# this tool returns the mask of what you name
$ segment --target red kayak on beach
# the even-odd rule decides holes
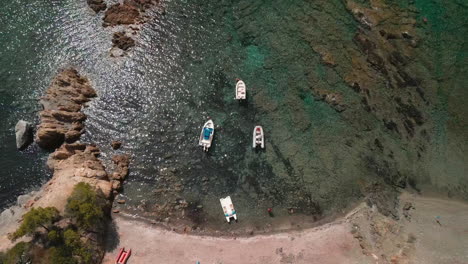
[[[125,248],[121,248],[118,255],[115,263],[118,264],[125,264],[130,256],[131,254],[131,249],[127,251],[125,251]]]

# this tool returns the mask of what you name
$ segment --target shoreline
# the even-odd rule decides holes
[[[273,223],[267,223],[262,227],[257,226],[256,223],[244,222],[240,217],[238,222],[230,224],[224,221],[222,225],[217,225],[213,223],[206,223],[200,224],[196,230],[191,229],[192,220],[182,219],[171,220],[170,223],[162,221],[155,221],[143,215],[134,214],[130,213],[125,210],[120,210],[118,214],[113,213],[112,216],[123,219],[127,221],[131,221],[140,222],[146,225],[180,234],[188,234],[196,236],[204,236],[224,238],[241,237],[251,237],[252,234],[259,235],[271,235],[289,232],[300,232],[306,230],[320,227],[334,222],[345,217],[358,208],[364,203],[362,200],[352,204],[338,211],[332,212],[320,218],[315,220],[314,216],[301,214],[294,214],[287,216],[273,216]],[[222,230],[218,227],[235,227],[231,230]],[[269,216],[265,214],[265,219],[270,220]],[[219,218],[224,220],[221,213]],[[114,203],[113,209],[117,205]]]
[[[85,254],[94,263],[100,262],[104,254],[104,244],[103,240],[106,234],[97,228],[102,224],[106,225],[107,220],[114,197],[122,187],[122,181],[128,176],[129,156],[125,154],[116,154],[111,157],[112,164],[106,168],[100,157],[100,149],[93,144],[79,142],[80,137],[86,131],[84,123],[87,117],[82,110],[92,98],[98,96],[88,78],[80,75],[75,68],[62,69],[53,79],[49,87],[40,100],[43,109],[39,113],[39,122],[34,142],[41,148],[50,151],[46,164],[52,173],[52,177],[37,191],[19,197],[16,205],[4,210],[0,216],[0,251],[5,251],[22,241],[29,242],[38,242],[37,238],[28,233],[21,235],[21,239],[10,241],[9,236],[22,224],[23,216],[33,208],[51,208],[56,211],[59,219],[53,220],[51,224],[61,232],[66,228],[76,228],[75,234],[81,238],[81,243],[85,243],[88,249]],[[83,192],[91,192],[93,204],[89,201],[88,210],[97,210],[99,217],[89,226],[78,224],[71,214],[67,215],[66,208],[78,184],[83,184]],[[42,246],[46,256],[51,248],[46,239]],[[60,253],[72,258],[82,253]],[[36,253],[32,251],[28,252],[34,262]],[[57,227],[59,220],[68,221]],[[67,251],[64,245],[60,250]],[[120,148],[116,144],[114,149]]]
[[[333,221],[319,226],[302,230],[291,230],[283,232],[245,236],[214,236],[178,233],[149,223],[119,215],[113,215],[113,229],[118,237],[114,241],[110,236],[111,246],[107,248],[103,263],[111,263],[120,247],[132,248],[131,261],[137,263],[148,263],[156,258],[164,263],[191,263],[197,261],[204,263],[350,263],[388,263],[454,263],[466,261],[468,256],[463,247],[468,241],[468,236],[453,239],[453,236],[461,232],[468,233],[468,228],[463,229],[468,217],[468,203],[419,195],[403,192],[400,196],[399,212],[401,217],[397,220],[382,215],[374,208],[369,207],[363,202],[344,216]]]
[[[382,215],[374,208],[369,207],[363,202],[344,216],[331,222],[312,228],[267,234],[258,234],[247,237],[221,237],[193,234],[182,234],[120,215],[113,217],[114,235],[118,235],[118,243],[107,249],[103,264],[112,263],[119,247],[132,248],[131,261],[137,263],[148,263],[156,258],[164,263],[219,263],[309,263],[451,263],[463,263],[468,258],[463,245],[468,243],[468,236],[453,239],[455,234],[468,233],[468,229],[462,225],[468,221],[468,203],[403,192],[400,196],[401,201],[399,207],[400,219],[396,220]],[[410,203],[412,208],[407,208]]]

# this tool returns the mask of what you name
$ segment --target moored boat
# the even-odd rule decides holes
[[[259,146],[263,149],[264,147],[264,134],[262,126],[255,126],[254,130],[253,131],[253,141],[252,145],[254,149],[255,148]]]
[[[246,86],[244,82],[242,80],[238,79],[236,84],[235,91],[235,99],[240,100],[245,100],[246,98]]]
[[[212,120],[210,118],[204,125],[201,132],[199,141],[199,145],[202,146],[204,151],[208,151],[208,150],[211,146],[214,134],[214,124]]]
[[[127,251],[126,252],[125,248],[121,248],[117,257],[115,264],[126,264],[127,261],[131,254],[131,249]]]
[[[224,215],[225,216],[228,223],[230,223],[232,218],[233,219],[237,222],[237,214],[235,210],[232,202],[230,196],[226,196],[228,197],[222,198],[221,197],[220,202],[223,209]]]

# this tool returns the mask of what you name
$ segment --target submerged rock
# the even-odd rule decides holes
[[[17,149],[21,150],[26,148],[29,144],[33,142],[33,128],[31,124],[30,123],[23,120],[19,120],[15,127],[16,141],[16,143]]]
[[[121,147],[122,143],[123,142],[117,141],[112,141],[111,144],[112,148],[115,150],[119,149]]]
[[[99,11],[104,11],[107,7],[106,2],[105,4],[104,0],[87,0],[87,2],[90,8],[94,10],[97,13],[101,12]]]
[[[126,25],[133,25],[126,28],[124,26],[124,31],[114,33],[112,41],[113,47],[110,52],[110,57],[121,57],[125,56],[127,50],[135,45],[134,39],[126,35],[125,30],[128,30],[128,34],[135,35],[139,27],[135,27],[134,25],[145,23],[149,18],[149,15],[145,15],[145,11],[153,6],[161,2],[158,0],[124,0],[123,2],[112,5],[105,13],[102,24],[104,27]]]
[[[114,47],[118,47],[120,49],[125,50],[125,51],[134,46],[135,46],[135,42],[132,38],[125,35],[125,32],[118,32],[114,33],[112,41]]]
[[[103,19],[104,21],[103,26],[109,26],[124,25],[135,24],[140,15],[139,10],[135,6],[131,5],[127,1],[122,4],[117,4],[113,5],[107,10]]]

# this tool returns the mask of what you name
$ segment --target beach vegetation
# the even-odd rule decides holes
[[[76,220],[78,226],[82,228],[87,229],[94,228],[98,226],[103,223],[104,217],[103,208],[104,204],[98,196],[96,192],[89,184],[81,182],[76,185],[71,195],[68,199],[66,207],[66,212],[69,217]]]
[[[10,235],[10,240],[16,240],[16,239],[26,235],[32,235],[36,233],[39,228],[43,228],[47,233],[53,228],[53,224],[60,219],[60,215],[57,209],[53,207],[47,207],[45,208],[39,207],[37,208],[33,208],[23,216],[23,220],[19,228],[15,232]]]
[[[20,242],[15,245],[15,246],[4,253],[0,252],[0,263],[5,264],[13,264],[30,263],[29,248],[30,250],[30,243],[24,242]]]
[[[0,263],[32,263],[43,263],[66,264],[79,264],[96,263],[95,253],[96,241],[95,236],[99,233],[104,224],[105,216],[103,208],[105,207],[105,201],[102,196],[98,194],[92,186],[86,183],[78,183],[74,188],[72,193],[68,199],[65,209],[65,214],[61,216],[58,210],[53,207],[39,208],[33,208],[23,216],[23,221],[17,230],[9,236],[12,241],[24,236],[29,235],[33,236],[32,242],[28,243],[21,242],[5,253],[0,253]],[[23,262],[27,257],[29,262]]]
[[[81,240],[81,236],[79,232],[71,228],[67,228],[64,232],[57,232],[57,236],[53,245],[48,250],[47,263],[68,264],[85,263],[93,263],[93,257],[91,247],[87,244]]]

